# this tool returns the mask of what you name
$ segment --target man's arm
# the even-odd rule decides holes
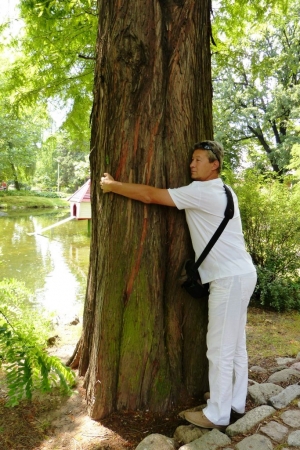
[[[126,197],[132,199],[140,201],[144,203],[151,203],[174,207],[176,206],[171,197],[167,189],[161,189],[141,184],[128,183],[124,183],[115,181],[111,175],[105,172],[104,175],[101,179],[100,186],[104,193],[112,192]]]

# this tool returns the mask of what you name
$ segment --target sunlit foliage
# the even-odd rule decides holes
[[[242,8],[238,9],[240,2],[222,2],[217,14],[215,30],[217,45],[214,49],[214,113],[216,137],[223,142],[230,153],[233,165],[237,166],[245,159],[249,160],[263,171],[271,169],[280,174],[285,173],[291,157],[291,150],[294,144],[299,141],[299,130],[297,126],[300,109],[300,28],[299,24],[300,12],[299,3],[293,1],[273,3],[267,2],[267,5],[252,3],[246,10]]]
[[[70,394],[75,381],[75,377],[72,371],[63,365],[57,357],[49,356],[45,350],[46,346],[46,334],[50,327],[50,322],[40,313],[35,312],[34,307],[28,308],[28,302],[33,302],[33,297],[25,288],[23,284],[13,280],[2,280],[0,284],[0,353],[2,366],[5,372],[8,389],[8,405],[12,406],[16,405],[24,398],[30,400],[35,390],[45,392],[49,391],[55,386],[59,386],[63,393]]]

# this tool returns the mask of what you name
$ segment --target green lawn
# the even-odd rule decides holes
[[[284,356],[295,357],[300,351],[300,313],[295,311],[283,313],[278,313],[273,311],[269,311],[258,308],[250,307],[248,311],[248,320],[246,332],[247,334],[247,344],[249,359],[253,365],[264,359]]]
[[[12,195],[1,193],[0,196],[0,210],[22,209],[41,208],[67,208],[69,204],[64,198],[55,198],[40,196],[35,196],[31,194],[27,195],[22,194],[18,195],[16,194]]]

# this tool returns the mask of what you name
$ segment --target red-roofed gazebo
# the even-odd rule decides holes
[[[70,213],[72,217],[78,220],[91,219],[91,214],[90,191],[90,179],[85,184],[76,191],[68,200],[70,203]]]

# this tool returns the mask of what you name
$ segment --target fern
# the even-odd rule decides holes
[[[16,298],[12,293],[24,296],[24,291],[19,283],[5,280],[4,282],[0,282],[0,297],[1,301],[0,318],[0,353],[6,377],[8,389],[8,406],[15,406],[24,398],[31,400],[34,391],[47,392],[51,390],[54,386],[58,386],[61,390],[62,394],[71,394],[71,388],[75,383],[75,376],[71,369],[66,367],[57,357],[48,355],[44,349],[45,343],[45,339],[41,337],[40,329],[42,328],[41,323],[38,327],[38,333],[35,329],[35,324],[31,323],[27,313],[26,322],[24,322],[24,316],[20,317],[20,312],[22,309]],[[11,304],[6,304],[8,299]]]

